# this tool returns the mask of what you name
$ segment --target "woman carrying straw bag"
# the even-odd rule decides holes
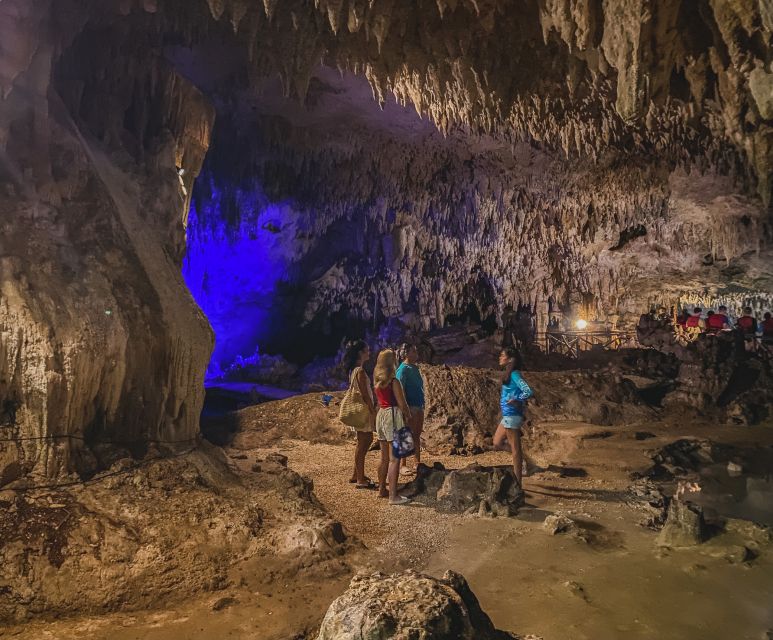
[[[349,388],[342,402],[339,417],[343,423],[351,427],[355,430],[357,440],[354,458],[354,468],[353,475],[349,482],[359,489],[375,489],[375,483],[365,475],[365,457],[373,439],[374,423],[376,411],[370,380],[363,367],[370,357],[369,347],[365,341],[361,340],[350,341],[346,346],[343,359],[343,363],[349,375]]]

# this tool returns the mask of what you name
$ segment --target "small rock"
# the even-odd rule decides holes
[[[288,463],[288,458],[284,455],[276,452],[272,452],[266,456],[266,461],[273,462],[278,464],[286,468]]]
[[[257,473],[260,472],[261,472],[262,468],[260,464],[256,463],[254,463],[251,468],[252,471]]]
[[[704,564],[696,563],[689,566],[685,569],[686,572],[693,575],[699,574],[704,572],[708,569]]]
[[[543,522],[543,528],[552,535],[570,532],[576,528],[575,522],[570,518],[562,514],[559,513],[548,515]]]
[[[727,465],[727,470],[730,475],[740,475],[743,471],[743,467],[741,464],[731,461]]]
[[[211,606],[213,611],[220,611],[237,603],[236,598],[229,596],[218,598]]]
[[[583,586],[579,583],[575,581],[568,581],[563,583],[563,586],[570,590],[571,593],[587,602],[590,602]]]
[[[766,525],[740,519],[729,518],[725,521],[723,529],[727,533],[732,533],[738,535],[745,541],[746,545],[758,545],[767,544],[773,541],[773,529]]]
[[[519,487],[511,468],[488,467],[474,464],[458,470],[447,470],[441,465],[435,465],[431,468],[421,465],[417,472],[416,478],[403,489],[402,493],[418,502],[431,506],[440,511],[460,512],[465,513],[472,509],[480,515],[512,516],[516,513],[519,506],[523,505],[524,493]]]
[[[755,551],[743,545],[725,545],[716,546],[712,545],[708,545],[702,549],[702,552],[711,557],[724,560],[731,564],[743,564],[753,561],[758,555]]]

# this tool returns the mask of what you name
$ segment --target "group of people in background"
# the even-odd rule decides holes
[[[745,307],[741,316],[735,319],[730,316],[726,306],[720,305],[716,312],[712,309],[705,310],[697,306],[690,311],[684,309],[676,318],[677,326],[687,331],[698,333],[717,334],[723,331],[737,330],[747,336],[752,337],[773,338],[773,318],[770,312],[765,312],[761,322],[755,317],[751,307]]]
[[[378,353],[372,383],[364,367],[371,357],[370,348],[364,340],[355,340],[346,345],[342,362],[349,376],[349,393],[355,394],[358,402],[368,409],[351,425],[356,434],[353,474],[349,481],[358,489],[378,489],[379,497],[387,498],[392,505],[407,505],[411,500],[398,494],[398,481],[402,462],[406,475],[414,475],[421,461],[421,439],[424,423],[425,397],[424,380],[418,365],[419,351],[415,344],[404,343],[398,350],[386,349]],[[500,406],[502,416],[493,438],[494,448],[502,448],[506,443],[512,455],[515,476],[520,486],[522,481],[523,457],[521,437],[526,399],[532,396],[532,391],[520,373],[522,364],[519,352],[510,346],[500,352],[499,363],[503,370],[501,381]],[[401,459],[395,456],[392,445],[396,435],[406,425],[413,436],[415,467],[410,469],[405,458]],[[375,433],[378,440],[380,455],[377,483],[368,478],[365,472],[365,461]]]

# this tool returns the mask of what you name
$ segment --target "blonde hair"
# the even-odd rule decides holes
[[[396,373],[396,355],[394,351],[390,349],[386,349],[381,351],[378,355],[374,371],[374,385],[381,388],[387,387],[395,377]]]

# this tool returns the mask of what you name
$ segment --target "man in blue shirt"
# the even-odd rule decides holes
[[[412,419],[408,425],[414,438],[416,465],[421,463],[421,435],[423,430],[425,401],[424,390],[424,382],[417,363],[419,356],[417,347],[413,344],[403,344],[398,351],[398,355],[402,362],[397,370],[396,375],[403,387],[407,402],[410,408]],[[407,462],[403,458],[403,465]],[[407,467],[403,467],[407,472]]]

